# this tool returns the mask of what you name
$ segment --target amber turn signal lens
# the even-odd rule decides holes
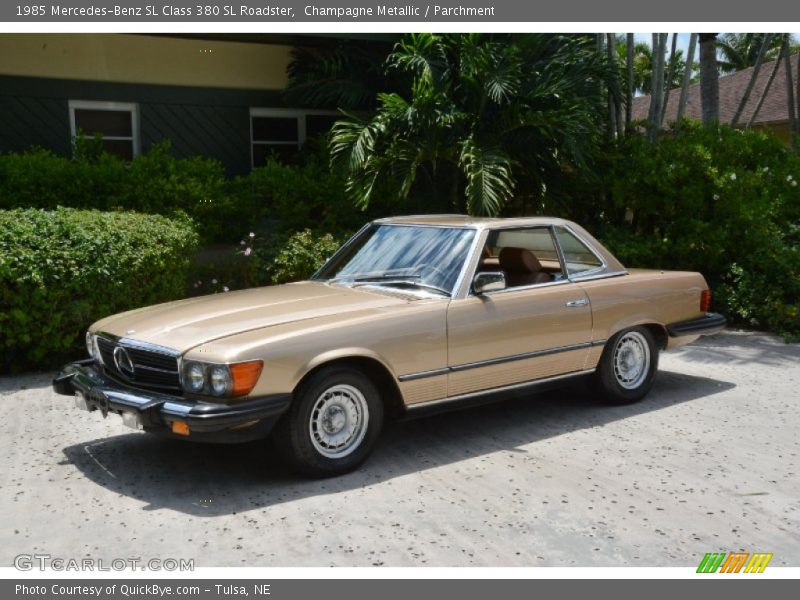
[[[174,421],[172,424],[172,432],[178,435],[189,436],[190,434],[190,429],[187,423],[179,421]]]
[[[231,395],[235,397],[249,394],[257,382],[263,367],[263,361],[258,360],[229,365],[232,382],[232,388]]]
[[[711,302],[711,291],[708,289],[701,291],[700,308],[701,312],[708,312],[710,308]]]

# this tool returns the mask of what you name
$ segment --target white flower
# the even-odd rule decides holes
[[[249,248],[246,248],[244,252],[244,256],[250,256],[252,252],[252,249],[248,247]]]
[[[737,178],[735,173],[731,173],[730,178],[732,181],[736,181]]]
[[[791,182],[793,180],[793,176],[792,175],[788,175],[786,178],[787,183],[788,182]]]
[[[797,185],[797,181],[792,181],[791,183],[792,187],[796,187]]]
[[[255,237],[255,233],[254,232],[250,232],[249,235],[250,238],[254,238]]]
[[[715,201],[719,200],[719,195],[717,194],[715,194],[712,196]]]
[[[218,283],[217,279],[212,279],[211,283],[214,285],[216,285]]]
[[[229,288],[226,286],[224,287],[223,288],[223,292],[229,292]]]
[[[240,245],[244,246],[245,245],[245,241],[243,239],[241,242],[240,240]]]
[[[764,167],[761,171],[765,173],[769,171],[769,167]]]

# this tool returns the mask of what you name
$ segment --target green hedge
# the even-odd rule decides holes
[[[375,208],[368,213],[356,208],[346,192],[344,176],[330,170],[324,155],[310,155],[304,164],[288,165],[270,159],[264,166],[255,169],[247,176],[241,177],[232,182],[232,194],[239,199],[240,203],[261,208],[264,216],[276,221],[283,232],[301,231],[308,228],[331,232],[352,231],[359,228],[374,215],[381,214],[381,208]]]
[[[273,256],[265,261],[266,265],[265,271],[268,275],[270,284],[278,284],[307,279],[321,267],[347,240],[350,236],[346,234],[335,236],[329,233],[321,233],[306,229],[293,234],[282,242]]]
[[[599,187],[602,192],[591,198],[592,210],[586,210],[586,197],[580,201],[581,211],[593,216],[595,230],[626,266],[692,270],[703,272],[713,290],[715,308],[735,322],[780,333],[788,339],[800,339],[800,163],[800,157],[770,134],[753,130],[741,131],[726,126],[710,128],[688,123],[678,132],[665,135],[656,146],[641,136],[627,137],[610,156],[607,173]]]
[[[237,237],[253,215],[240,208],[230,194],[223,167],[218,161],[196,157],[185,159],[174,159],[169,141],[152,146],[148,153],[139,156],[129,164],[106,153],[91,151],[91,140],[77,148],[75,158],[57,156],[46,150],[34,149],[24,153],[0,155],[0,209],[23,208],[53,209],[59,206],[87,209],[124,210],[170,215],[181,210],[194,219],[203,238],[209,240]]]
[[[310,226],[327,231],[355,230],[371,217],[384,214],[390,208],[375,206],[367,215],[355,207],[345,193],[344,180],[339,174],[330,172],[325,153],[306,153],[302,164],[287,165],[271,159],[266,164],[241,177],[226,178],[223,166],[216,160],[197,157],[178,159],[173,156],[169,141],[157,144],[128,164],[102,151],[95,140],[81,140],[72,158],[63,157],[41,149],[33,149],[25,153],[0,155],[0,209],[69,207],[86,209],[123,210],[169,215],[181,210],[193,218],[203,242],[235,242],[246,232],[256,229],[267,231],[277,228],[284,233],[298,231]]]
[[[133,213],[86,211],[58,208],[51,211],[32,209],[0,210],[0,372],[7,372],[56,366],[66,358],[82,355],[84,344],[83,333],[88,325],[98,318],[128,309],[183,297],[185,293],[189,258],[197,243],[197,236],[190,220],[184,216],[171,218]]]

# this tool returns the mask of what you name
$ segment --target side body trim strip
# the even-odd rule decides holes
[[[584,343],[558,347],[484,360],[431,370],[412,373],[399,376],[398,381],[404,382],[442,375],[452,372],[460,372],[466,370],[544,356],[581,349],[604,345],[607,340],[603,339]]]
[[[556,376],[499,387],[486,389],[450,397],[444,398],[407,405],[404,409],[408,412],[413,412],[419,410],[461,401],[523,388],[535,388],[536,386],[550,383],[579,376],[588,375],[595,372],[595,369],[587,369],[585,370],[575,371]]]

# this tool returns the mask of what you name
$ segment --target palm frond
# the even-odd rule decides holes
[[[515,183],[511,173],[511,160],[498,148],[484,148],[477,144],[474,139],[469,138],[462,143],[460,165],[463,170],[467,182],[465,191],[469,214],[496,216],[512,195]]]

